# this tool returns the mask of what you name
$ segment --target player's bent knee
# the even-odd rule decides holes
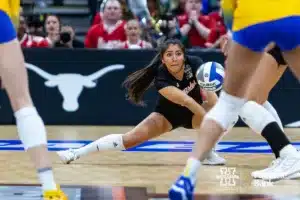
[[[229,133],[233,128],[235,126],[239,119],[239,115],[238,115],[234,118],[233,118],[232,122],[229,126],[225,131],[225,134]]]
[[[15,113],[17,128],[20,139],[22,142],[24,146],[25,150],[43,145],[47,145],[46,131],[44,123],[34,107],[26,107],[21,109],[16,112]]]
[[[261,105],[268,99],[268,96],[266,95],[261,95],[257,93],[259,95],[249,96],[246,98],[248,102],[249,101],[255,102]]]
[[[272,122],[276,122],[276,121],[272,115],[262,106],[253,101],[248,101],[248,102],[244,104],[245,105],[241,108],[240,115],[241,119],[251,128],[255,131],[255,132],[260,134],[267,125]]]
[[[223,91],[222,91],[219,99],[215,106],[206,114],[205,119],[205,120],[210,119],[214,120],[217,123],[224,129],[222,130],[228,130],[231,126],[235,124],[238,117],[239,111],[245,102],[245,100],[241,98],[230,95]]]

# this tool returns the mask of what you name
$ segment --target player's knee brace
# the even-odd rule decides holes
[[[240,115],[241,119],[253,130],[257,133],[260,134],[266,126],[272,122],[276,122],[276,121],[272,115],[262,106],[253,101],[248,101],[248,102],[244,104],[245,105],[241,108]]]
[[[239,116],[235,116],[237,117],[233,120],[232,121],[232,122],[229,126],[225,131],[224,134],[225,134],[229,133],[238,121],[239,120]]]
[[[45,126],[41,118],[34,107],[24,107],[26,108],[22,108],[16,112],[15,113],[17,128],[20,139],[22,142],[24,146],[25,150],[42,145],[47,145],[46,131]]]
[[[237,97],[236,97],[226,93],[225,91],[222,91],[218,100],[218,101],[214,107],[205,115],[205,119],[211,119],[215,121],[224,129],[222,130],[227,130],[236,123],[240,109],[246,101],[247,100]]]
[[[284,131],[283,125],[279,116],[276,110],[272,105],[270,102],[266,101],[262,106],[272,115],[278,124],[282,131]]]

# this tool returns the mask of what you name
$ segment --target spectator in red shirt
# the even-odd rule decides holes
[[[207,41],[206,46],[208,47],[215,48],[220,46],[221,38],[221,37],[227,33],[226,24],[225,26],[222,16],[222,14],[221,9],[220,11],[212,12],[209,15],[210,18],[214,20],[215,24],[213,30],[209,35]]]
[[[41,47],[48,47],[48,43],[47,42],[43,37],[37,36],[32,35],[28,33],[28,26],[24,16],[21,15],[19,19],[19,22],[18,33],[17,33],[20,44],[22,48],[26,48]]]
[[[100,24],[102,21],[102,16],[103,14],[100,10],[95,16],[93,20],[92,26],[98,24]]]
[[[125,27],[127,39],[124,43],[121,43],[120,48],[123,49],[141,49],[152,48],[152,45],[141,38],[142,31],[140,26],[138,20],[134,19],[133,20],[129,20],[126,24]]]
[[[118,0],[108,0],[104,8],[102,19],[102,22],[91,27],[88,32],[85,41],[85,47],[90,48],[101,48],[110,49],[117,48],[120,44],[122,42],[126,41],[126,36],[124,27],[126,23],[126,22],[122,20],[122,16],[121,5]]]
[[[215,22],[209,16],[203,15],[201,13],[201,9],[202,5],[200,0],[187,0],[185,6],[185,14],[178,16],[178,19],[182,36],[187,36],[188,38],[189,45],[193,47],[199,47],[206,48],[205,44],[207,40],[209,35],[213,29],[215,25]]]

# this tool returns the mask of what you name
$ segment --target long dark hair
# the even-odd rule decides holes
[[[123,85],[127,90],[128,91],[127,98],[135,104],[144,106],[145,105],[143,101],[142,102],[142,98],[145,92],[153,85],[154,79],[157,73],[158,68],[163,65],[162,64],[162,59],[163,55],[170,45],[178,45],[183,51],[185,55],[185,50],[184,46],[179,39],[169,39],[167,40],[161,44],[156,55],[149,64],[145,67],[129,75],[123,83]]]

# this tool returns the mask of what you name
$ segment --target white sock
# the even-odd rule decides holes
[[[54,180],[53,172],[51,168],[43,168],[45,169],[40,169],[38,170],[38,174],[40,181],[40,182],[42,185],[42,187],[43,191],[48,190],[55,190],[57,189],[56,184]]]
[[[105,150],[124,150],[125,148],[123,144],[122,134],[111,134],[106,136],[105,136],[85,146],[75,150],[77,155],[80,157],[88,154],[93,152]]]
[[[185,168],[183,174],[185,177],[189,177],[191,180],[193,185],[194,185],[197,179],[197,174],[199,167],[200,169],[201,163],[199,160],[192,157],[190,157],[187,161],[186,167]]]
[[[289,155],[294,154],[298,152],[297,149],[292,145],[290,144],[281,149],[279,153],[280,155],[280,157],[285,157]]]
[[[272,104],[267,101],[262,105],[267,111],[268,109],[268,113],[269,111],[275,119],[279,126],[282,130],[283,132],[284,130],[284,129],[281,121],[279,116],[278,115],[277,111],[276,110],[272,105]]]

